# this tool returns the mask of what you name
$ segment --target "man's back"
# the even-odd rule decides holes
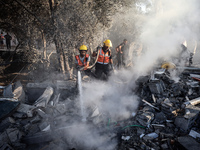
[[[13,38],[8,34],[4,36],[7,41],[9,41]]]

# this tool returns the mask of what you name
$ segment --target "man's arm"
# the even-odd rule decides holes
[[[77,70],[79,67],[77,59],[75,57],[75,66]]]
[[[119,51],[119,47],[116,47],[115,50],[117,54]]]
[[[119,48],[119,52],[122,53],[123,53],[121,50],[122,46],[120,44]]]
[[[90,59],[90,55],[87,59],[87,62],[85,68],[84,66],[84,70],[88,70],[86,69],[89,67]]]

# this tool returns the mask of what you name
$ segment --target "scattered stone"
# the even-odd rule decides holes
[[[49,102],[50,99],[54,91],[52,87],[48,86],[42,95],[35,101],[34,106],[39,107],[46,107],[48,102]]]
[[[196,142],[195,139],[191,138],[193,137],[187,136],[181,136],[183,137],[178,137],[178,141],[185,149],[192,150],[199,150],[200,144],[200,143]]]
[[[33,117],[33,110],[36,108],[33,106],[21,103],[18,109],[17,108],[17,112],[21,113],[25,113],[27,116],[28,117]]]
[[[11,141],[11,143],[19,142],[22,136],[22,133],[16,128],[9,128],[5,130],[7,131],[6,132],[8,136],[10,141]]]

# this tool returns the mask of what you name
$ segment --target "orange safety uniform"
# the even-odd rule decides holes
[[[82,67],[82,66],[86,66],[87,64],[87,60],[89,56],[89,54],[86,54],[85,59],[84,57],[84,62],[81,61],[79,55],[76,55],[75,57],[78,63],[78,65]]]
[[[99,50],[99,56],[97,62],[97,63],[102,64],[106,64],[104,65],[109,64],[110,60],[110,51],[107,51],[105,54],[102,48]]]

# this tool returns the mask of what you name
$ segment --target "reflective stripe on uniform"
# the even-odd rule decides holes
[[[97,63],[102,64],[108,64],[110,60],[110,58],[109,51],[106,52],[106,55],[104,52],[102,48],[101,48],[99,52],[99,56],[97,62]]]

